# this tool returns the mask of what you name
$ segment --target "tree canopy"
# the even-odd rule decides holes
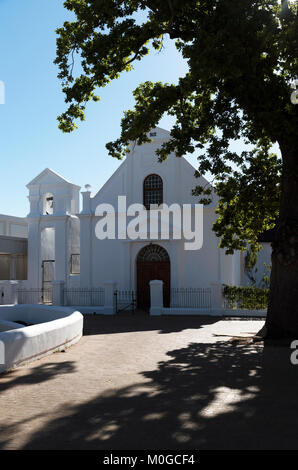
[[[121,122],[121,134],[117,140],[106,145],[110,155],[119,159],[125,155],[130,140],[140,144],[148,141],[148,131],[157,125],[164,113],[174,116],[175,124],[171,131],[171,138],[157,150],[158,158],[162,161],[173,151],[179,156],[194,152],[198,159],[197,177],[211,172],[215,189],[220,198],[217,210],[219,216],[214,229],[228,253],[251,246],[253,250],[258,249],[257,237],[260,233],[274,226],[280,210],[281,176],[284,171],[295,172],[298,179],[298,170],[289,164],[286,171],[283,158],[297,148],[298,108],[290,102],[291,84],[298,76],[298,24],[297,3],[272,0],[66,0],[63,5],[77,17],[73,22],[66,22],[58,30],[56,63],[59,67],[59,73],[68,109],[58,117],[60,130],[70,132],[75,129],[77,120],[83,120],[86,103],[91,100],[99,101],[98,90],[134,67],[133,63],[152,51],[161,49],[166,35],[175,41],[176,47],[187,61],[189,70],[176,84],[147,82],[140,84],[134,92],[135,109],[126,111]],[[204,204],[210,202],[211,187],[197,187],[192,190]],[[239,154],[232,150],[231,144],[241,138],[251,146]],[[81,63],[81,75],[74,76],[74,61]],[[272,152],[273,143],[279,143],[282,158]],[[140,21],[139,11],[145,19]]]

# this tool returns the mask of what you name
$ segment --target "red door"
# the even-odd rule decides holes
[[[149,282],[152,280],[161,280],[165,283],[163,284],[164,294],[164,306],[169,308],[170,298],[170,261],[138,261],[137,264],[137,300],[139,308],[148,309],[150,305],[150,289]]]

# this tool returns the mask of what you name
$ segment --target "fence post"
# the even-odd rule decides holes
[[[57,280],[53,280],[55,281],[52,281],[52,304],[54,305],[58,305],[63,306],[64,304],[64,281]]]
[[[153,280],[149,282],[150,288],[150,315],[161,315],[163,312],[163,308],[164,304],[163,299],[163,281],[159,280]]]
[[[211,312],[215,315],[223,315],[224,301],[222,290],[222,284],[217,282],[218,283],[211,283]]]
[[[18,281],[10,280],[12,281],[5,281],[1,282],[0,287],[0,296],[1,296],[0,300],[0,304],[4,304],[9,305],[13,304],[14,305],[18,303]]]
[[[108,281],[104,283],[105,294],[104,307],[104,311],[103,313],[107,315],[113,315],[116,313],[115,308],[114,292],[116,288],[116,284],[117,285],[115,281]]]
[[[18,281],[12,280],[11,281],[7,281],[9,282],[6,284],[7,291],[6,289],[6,293],[4,289],[5,298],[6,296],[5,302],[7,304],[14,304],[14,305],[18,303],[18,291],[17,293],[18,285]]]
[[[10,281],[10,289],[11,303],[15,305],[16,304],[18,304],[18,283],[19,285],[18,281]]]

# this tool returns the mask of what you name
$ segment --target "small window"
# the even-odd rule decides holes
[[[53,195],[49,193],[48,193],[44,195],[43,202],[43,214],[46,215],[53,215],[54,206],[54,202]]]
[[[163,183],[161,177],[158,175],[154,174],[149,176],[144,180],[143,195],[143,203],[147,210],[150,210],[150,204],[159,205],[163,203]]]
[[[49,213],[51,212],[52,214],[53,210],[53,197],[50,197],[46,198],[46,203]]]
[[[80,274],[80,254],[71,254],[70,265],[70,274]]]
[[[156,136],[156,132],[150,132],[150,137],[155,137]]]

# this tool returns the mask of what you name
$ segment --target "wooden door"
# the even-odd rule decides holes
[[[42,302],[45,304],[51,304],[52,302],[52,282],[54,279],[55,265],[55,261],[53,260],[44,260],[42,263]]]
[[[164,291],[164,306],[169,308],[170,298],[170,261],[141,261],[137,263],[137,300],[139,308],[148,309],[150,305],[150,289],[149,282],[152,280],[162,280],[164,283],[163,287]]]

